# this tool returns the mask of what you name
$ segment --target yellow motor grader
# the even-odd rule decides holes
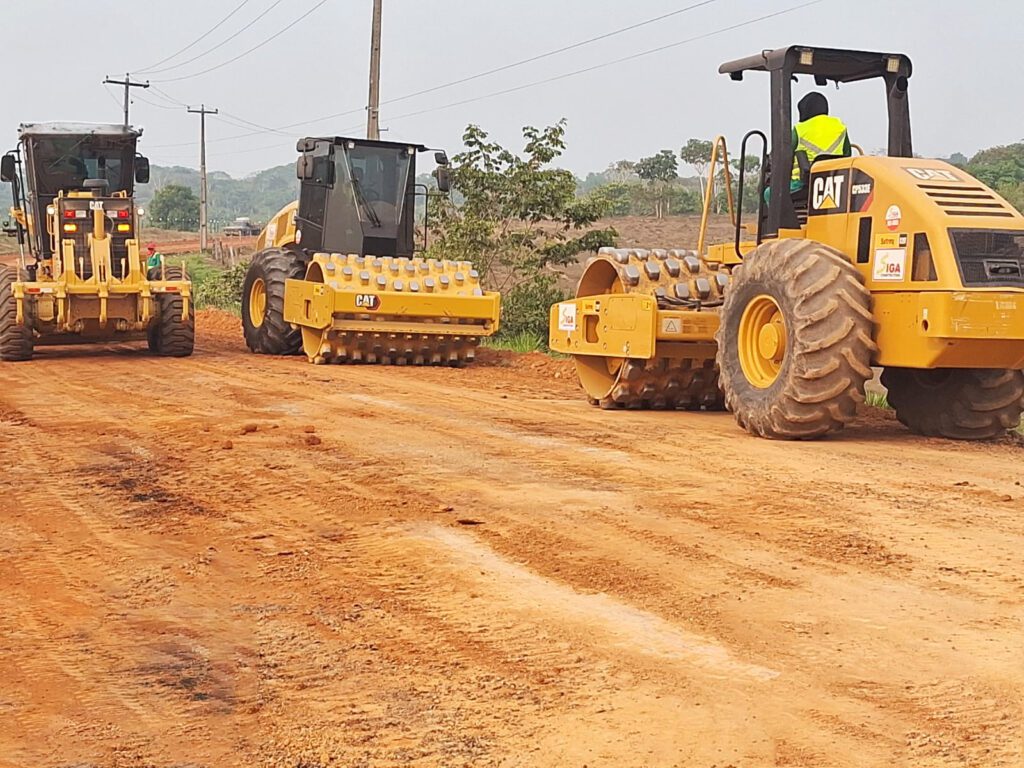
[[[297,177],[300,181],[299,199],[276,214],[261,234],[241,291],[243,330],[248,349],[257,353],[284,355],[302,352],[314,363],[461,364],[472,360],[479,340],[498,331],[500,296],[481,288],[478,275],[470,263],[416,257],[415,204],[417,196],[416,157],[426,146],[342,137],[302,138],[298,143]],[[436,152],[438,190],[449,191],[448,161],[444,152]]]
[[[123,126],[70,123],[37,123],[20,125],[18,148],[0,158],[0,180],[12,184],[12,224],[4,230],[17,238],[20,251],[17,269],[0,264],[0,361],[29,361],[36,345],[147,340],[150,350],[163,356],[187,356],[193,351],[194,323],[190,310],[190,283],[180,268],[163,267],[147,270],[138,248],[139,213],[133,200],[133,184],[149,182],[149,161],[135,152],[141,130]]]
[[[725,63],[719,71],[738,81],[749,71],[769,72],[771,84],[771,141],[759,130],[745,135],[739,156],[746,158],[749,139],[762,141],[757,219],[744,226],[742,205],[734,207],[734,241],[705,247],[706,224],[712,197],[709,184],[697,250],[603,250],[585,269],[574,300],[551,307],[550,347],[574,356],[580,380],[591,401],[606,408],[730,409],[741,426],[762,437],[788,439],[816,438],[839,430],[853,420],[874,366],[883,367],[882,380],[898,419],[916,433],[950,438],[981,439],[1001,435],[1020,422],[1024,396],[1024,217],[1000,196],[966,172],[941,161],[913,156],[907,92],[912,65],[906,55],[792,46]],[[794,152],[791,83],[806,76],[819,86],[874,80],[884,84],[888,113],[888,151],[885,157],[819,155],[810,163],[805,152]],[[711,179],[720,160],[732,193],[724,138],[713,144]],[[740,163],[737,191],[742,202],[746,163]],[[790,186],[795,161],[801,184]]]

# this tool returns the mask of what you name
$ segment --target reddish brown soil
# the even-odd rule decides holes
[[[1024,655],[1024,472],[1019,444],[965,445],[911,437],[887,414],[870,413],[842,437],[812,443],[776,444],[740,433],[729,414],[605,412],[587,406],[562,360],[487,351],[466,370],[313,366],[295,358],[256,357],[245,352],[233,317],[201,313],[197,352],[192,358],[165,361],[134,347],[43,349],[31,364],[3,364],[0,417],[0,763],[6,766],[716,766],[929,767],[1022,765]]]

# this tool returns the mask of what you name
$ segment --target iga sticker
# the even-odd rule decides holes
[[[885,218],[887,227],[891,231],[898,229],[902,221],[902,213],[901,208],[897,205],[892,205],[887,209]]]
[[[891,248],[889,249],[879,249],[875,251],[873,270],[873,278],[877,281],[904,281],[905,274],[906,248]]]
[[[577,309],[575,303],[564,303],[559,305],[558,322],[558,327],[560,331],[567,331],[571,332],[576,330],[576,323]]]

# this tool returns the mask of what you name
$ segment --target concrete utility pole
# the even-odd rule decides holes
[[[370,62],[367,134],[367,138],[373,140],[379,140],[380,136],[379,121],[380,81],[380,58],[382,7],[382,0],[374,0],[373,19],[372,24]]]
[[[129,90],[133,87],[137,87],[146,89],[150,87],[149,82],[131,82],[129,73],[126,73],[123,81],[119,80],[113,80],[108,77],[102,82],[105,84],[112,84],[124,86],[124,100],[123,102],[124,124],[125,129],[129,126]]]
[[[200,172],[201,178],[200,201],[200,250],[204,253],[207,249],[208,228],[207,207],[207,183],[206,158],[205,118],[207,114],[218,114],[219,109],[207,109],[203,103],[199,109],[186,108],[189,113],[195,113],[200,115]]]

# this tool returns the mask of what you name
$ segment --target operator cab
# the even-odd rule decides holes
[[[911,60],[903,54],[883,53],[799,46],[771,50],[723,64],[718,71],[738,81],[749,71],[769,72],[771,77],[771,130],[770,153],[762,157],[762,171],[758,199],[764,204],[766,187],[770,189],[766,210],[759,215],[758,238],[776,236],[780,229],[798,229],[807,218],[807,180],[811,169],[804,156],[800,168],[805,184],[798,193],[790,193],[790,182],[794,161],[792,108],[792,83],[801,75],[811,76],[817,86],[824,86],[830,81],[837,84],[882,79],[887,97],[888,115],[888,157],[913,157],[907,90],[912,68]],[[751,131],[744,137],[742,155],[748,139],[754,136],[765,137],[760,131]],[[834,158],[830,155],[818,155],[814,163]]]
[[[149,161],[135,152],[142,129],[117,125],[74,123],[30,123],[19,126],[19,147],[3,156],[0,180],[12,183],[14,207],[25,212],[30,250],[39,260],[52,258],[53,243],[45,220],[56,199],[73,196],[132,199],[135,183],[149,182]],[[16,225],[20,243],[26,236],[19,221]]]
[[[324,251],[385,256],[411,256],[415,249],[415,199],[417,192],[416,175],[416,154],[428,149],[421,145],[341,137],[301,138],[296,148],[301,154],[297,161],[296,174],[301,182],[298,210],[295,219],[297,244],[309,252]],[[436,152],[435,157],[438,164],[438,187],[443,192],[448,191],[448,158],[443,152]]]

